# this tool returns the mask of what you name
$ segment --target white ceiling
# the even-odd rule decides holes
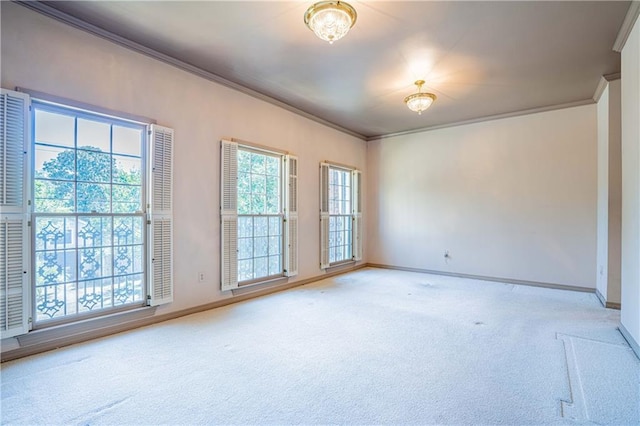
[[[592,97],[601,76],[620,72],[620,56],[611,49],[631,2],[603,1],[468,2],[446,1],[352,1],[358,13],[357,23],[346,37],[331,45],[317,38],[303,23],[303,14],[312,1],[233,1],[54,1],[46,5],[132,41],[275,99],[366,138],[520,111],[585,101]],[[406,109],[402,99],[416,90],[413,82],[418,79],[426,80],[425,88],[439,96],[432,107],[420,116]]]

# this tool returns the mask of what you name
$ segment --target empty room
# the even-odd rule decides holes
[[[1,425],[371,424],[581,424],[640,425],[640,1],[114,1],[0,1],[0,235]]]

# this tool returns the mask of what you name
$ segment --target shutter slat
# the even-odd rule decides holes
[[[325,269],[330,266],[329,251],[329,179],[330,165],[327,163],[321,163],[320,166],[320,268]]]
[[[330,218],[328,213],[321,213],[320,224],[320,232],[321,236],[320,241],[321,245],[320,268],[325,269],[330,266],[329,247],[329,230]]]
[[[237,216],[228,215],[223,216],[221,226],[222,251],[221,269],[222,273],[221,282],[221,289],[224,291],[233,289],[238,287],[238,266],[237,253],[238,249],[237,242],[237,236],[238,228]]]
[[[221,221],[221,288],[224,291],[238,288],[238,247],[237,236],[238,230],[237,207],[237,188],[238,170],[237,155],[238,147],[236,143],[223,140],[221,144],[221,187],[220,191]]]
[[[150,275],[149,304],[153,306],[173,302],[173,239],[172,216],[173,164],[173,153],[174,133],[173,129],[152,125],[150,145],[151,153],[151,188],[149,192],[151,196],[150,204],[151,208],[150,216],[151,220],[150,239]]]
[[[357,261],[362,260],[363,245],[362,240],[362,173],[355,169],[352,173],[352,199],[354,204],[353,207],[353,258]]]
[[[28,306],[27,294],[28,278],[26,273],[28,269],[28,245],[26,219],[26,215],[16,214],[6,214],[0,219],[0,281],[2,285],[0,289],[0,328],[3,338],[11,337],[28,332]]]
[[[237,177],[238,173],[237,156],[237,152],[238,148],[236,143],[227,141],[222,141],[221,164],[221,212],[224,216],[228,214],[233,215],[237,214]]]
[[[286,204],[286,224],[285,233],[286,237],[285,266],[286,275],[290,277],[298,274],[298,160],[296,156],[287,155],[285,158],[285,175],[287,184]]]
[[[7,91],[3,89],[0,98],[0,120],[2,124],[0,128],[0,180],[0,212],[24,213],[24,184],[26,137],[26,125],[28,118],[28,96],[20,93]]]

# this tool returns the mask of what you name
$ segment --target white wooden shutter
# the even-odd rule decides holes
[[[29,288],[29,262],[28,211],[26,197],[27,180],[26,155],[28,143],[29,101],[28,95],[3,89],[0,93],[0,338],[8,338],[29,332],[30,293]]]
[[[173,254],[172,205],[172,185],[174,130],[152,124],[151,129],[149,163],[151,167],[150,176],[150,221],[151,229],[149,233],[150,261],[149,274],[150,278],[149,303],[152,306],[173,302]]]
[[[285,246],[286,250],[284,256],[285,268],[285,275],[290,277],[298,274],[298,172],[298,158],[294,156],[288,155],[285,158],[285,175],[287,179],[286,189],[285,230]]]
[[[329,173],[330,165],[327,163],[321,163],[320,166],[320,268],[325,269],[330,266],[329,249],[329,224],[330,220],[329,201]]]
[[[357,261],[362,260],[362,228],[363,224],[362,219],[362,176],[361,172],[357,170],[352,170],[352,192],[353,214],[353,230],[352,228],[353,236],[353,259]]]
[[[238,229],[237,206],[237,183],[238,175],[237,152],[238,147],[236,143],[223,140],[221,143],[221,288],[223,291],[238,288],[238,246],[237,239]]]

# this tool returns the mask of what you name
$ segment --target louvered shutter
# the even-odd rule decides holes
[[[284,259],[285,263],[285,275],[290,277],[298,274],[298,158],[294,156],[288,155],[285,158],[285,175],[287,178],[286,190],[285,231],[285,238],[286,250]]]
[[[320,166],[320,268],[325,269],[330,266],[329,249],[329,224],[330,220],[329,199],[329,177],[330,167],[328,163],[321,163]]]
[[[29,264],[28,212],[25,193],[26,187],[26,156],[28,140],[28,119],[29,97],[25,94],[2,89],[0,93],[0,265],[0,338],[6,338],[23,334],[29,331]]]
[[[237,153],[238,147],[236,143],[222,140],[221,143],[221,287],[222,291],[234,289],[238,287],[238,244],[237,240],[238,228],[237,203],[237,186],[238,172]]]
[[[362,176],[361,172],[357,170],[352,170],[352,185],[353,219],[353,259],[357,261],[362,260],[362,191]]]
[[[174,130],[152,124],[151,133],[149,162],[151,166],[150,177],[150,221],[151,229],[149,233],[150,241],[149,245],[150,249],[150,286],[149,304],[153,306],[173,302],[173,270],[172,191],[173,187],[172,182]]]

